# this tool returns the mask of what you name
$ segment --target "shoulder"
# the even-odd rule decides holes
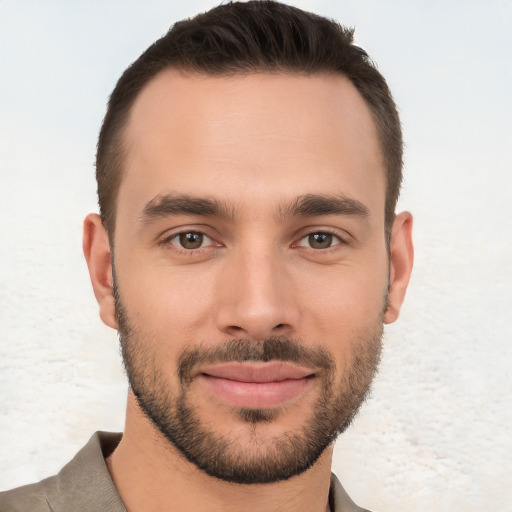
[[[24,486],[8,491],[0,493],[0,512],[95,512],[99,510],[108,510],[112,512],[126,512],[108,472],[104,458],[114,450],[121,438],[121,434],[97,432],[89,441],[59,473],[38,483]]]
[[[4,492],[0,492],[0,510],[3,512],[47,512],[52,510],[50,507],[46,497],[45,485],[49,479],[47,479],[35,484],[28,485]]]

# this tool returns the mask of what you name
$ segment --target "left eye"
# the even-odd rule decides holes
[[[298,245],[305,247],[309,247],[313,249],[327,249],[331,247],[340,243],[340,239],[335,235],[331,233],[327,232],[314,232],[316,233],[311,233],[301,239]]]
[[[213,243],[211,239],[203,233],[199,232],[192,231],[188,232],[184,232],[177,234],[168,241],[184,249],[191,250],[198,249],[204,246]]]

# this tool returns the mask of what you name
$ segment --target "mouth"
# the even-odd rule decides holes
[[[287,402],[297,398],[311,386],[316,376],[316,372],[309,368],[302,367],[286,362],[255,363],[247,362],[231,362],[202,367],[193,373],[192,377],[207,387],[210,392],[222,401],[234,407],[256,409],[276,407],[283,405]]]

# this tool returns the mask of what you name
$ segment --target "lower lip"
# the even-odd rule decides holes
[[[259,383],[238,381],[215,377],[203,374],[197,377],[204,382],[213,393],[224,401],[235,407],[248,408],[254,409],[259,408],[267,408],[279,406],[301,394],[312,382],[312,377],[308,377],[299,379],[289,379],[281,381]]]

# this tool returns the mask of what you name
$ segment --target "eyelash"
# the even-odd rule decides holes
[[[191,229],[189,230],[184,230],[171,234],[163,239],[159,244],[168,248],[181,254],[190,255],[197,254],[198,252],[208,248],[208,245],[212,245],[218,247],[222,247],[222,245],[209,236],[204,231]],[[298,239],[298,241],[292,244],[292,248],[302,247],[308,250],[316,252],[329,252],[343,245],[349,245],[349,242],[337,232],[326,228],[309,231]],[[196,248],[188,249],[179,245],[179,242],[172,243],[173,241],[186,234],[195,234],[200,235],[210,240],[210,244]],[[329,247],[323,248],[315,248],[308,245],[301,245],[302,242],[312,235],[328,235],[333,237],[333,243]]]
[[[206,249],[208,247],[199,247],[195,249],[189,249],[179,246],[178,243],[173,243],[172,241],[179,238],[181,235],[194,234],[201,235],[209,240],[216,246],[221,248],[221,244],[217,242],[211,237],[202,231],[198,230],[188,229],[190,230],[183,230],[179,232],[173,233],[163,239],[160,243],[161,246],[164,246],[182,254],[190,255],[195,254],[199,251]]]
[[[348,241],[344,238],[336,231],[325,228],[323,229],[319,229],[313,230],[308,232],[303,236],[297,242],[293,244],[293,247],[304,247],[307,249],[317,252],[327,252],[331,250],[336,250],[337,246],[348,245]],[[333,244],[326,248],[314,248],[309,246],[301,245],[301,242],[306,239],[313,235],[328,235],[333,237]]]

